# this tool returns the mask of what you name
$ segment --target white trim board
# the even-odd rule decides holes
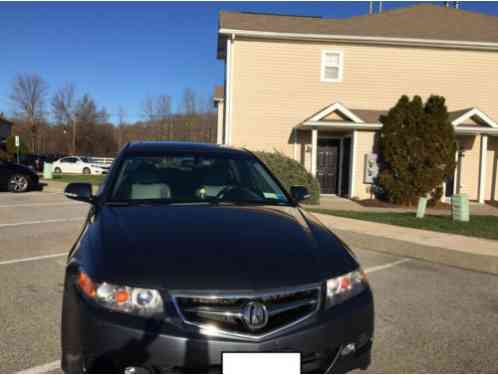
[[[342,82],[343,78],[344,62],[344,52],[340,50],[321,50],[320,73],[320,81],[324,83]],[[333,67],[337,68],[337,78],[326,78],[325,73],[325,67]],[[338,55],[338,65],[328,64],[325,63],[328,54],[333,54]]]
[[[222,35],[231,35],[235,34],[239,36],[248,37],[255,37],[267,39],[279,39],[329,41],[346,43],[369,44],[391,45],[412,46],[439,48],[491,50],[494,51],[498,50],[498,43],[486,42],[456,41],[437,39],[404,38],[388,37],[364,36],[325,34],[310,34],[296,33],[274,32],[245,30],[220,28],[218,32]]]
[[[314,123],[318,122],[330,114],[337,111],[341,113],[347,117],[353,122],[358,123],[366,123],[362,119],[352,112],[342,104],[338,102],[330,105],[316,114],[307,121],[306,120],[305,124],[310,123]]]
[[[330,128],[330,129],[353,130],[357,129],[359,130],[363,129],[364,130],[377,130],[382,128],[382,124],[378,123],[347,123],[335,122],[313,121],[307,121],[301,125],[301,129],[308,127],[313,129],[314,127],[324,129]]]
[[[472,108],[472,109],[466,112],[456,119],[452,121],[452,125],[457,126],[463,123],[470,118],[474,116],[478,117],[484,122],[492,128],[498,128],[498,124],[494,121],[488,116],[477,108]]]

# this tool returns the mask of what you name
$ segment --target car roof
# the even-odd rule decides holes
[[[141,141],[139,142],[130,142],[124,150],[125,154],[158,154],[171,152],[190,153],[209,153],[247,156],[251,155],[247,150],[221,145],[204,143],[184,142],[160,141]]]

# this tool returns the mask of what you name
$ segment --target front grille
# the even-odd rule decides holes
[[[173,296],[179,313],[185,322],[200,327],[209,327],[217,332],[254,337],[265,335],[305,319],[318,310],[320,303],[321,287],[318,285],[246,295],[224,295],[210,296],[188,295],[182,294]],[[248,320],[248,306],[258,303],[259,309],[262,305],[266,311],[267,321],[263,326],[255,328]]]

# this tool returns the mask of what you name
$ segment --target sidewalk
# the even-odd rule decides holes
[[[416,212],[416,207],[395,207],[391,208],[379,207],[369,207],[363,206],[357,202],[347,199],[339,197],[320,197],[320,205],[308,206],[311,208],[319,208],[349,211],[372,212]],[[470,209],[471,215],[491,215],[498,216],[498,208],[492,206],[488,204],[479,204],[474,202],[470,202]],[[449,209],[441,209],[427,208],[426,213],[428,215],[450,215]]]
[[[40,183],[43,184],[43,192],[56,193],[63,193],[66,185],[67,185],[67,183],[53,180],[50,180],[40,179]]]
[[[351,219],[315,213],[318,218],[350,245],[371,250],[420,259],[476,271],[498,274],[498,241],[482,239],[477,238],[409,228]]]

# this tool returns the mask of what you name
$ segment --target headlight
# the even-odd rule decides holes
[[[79,289],[89,298],[93,300],[98,304],[111,310],[123,312],[146,317],[151,317],[163,313],[163,301],[159,291],[152,289],[136,288],[125,286],[120,286],[104,282],[102,283],[96,283],[85,273],[80,271],[77,282]]]
[[[349,273],[332,279],[327,280],[326,302],[324,307],[328,308],[341,303],[359,294],[368,287],[368,282],[365,273],[360,268],[357,270]]]

